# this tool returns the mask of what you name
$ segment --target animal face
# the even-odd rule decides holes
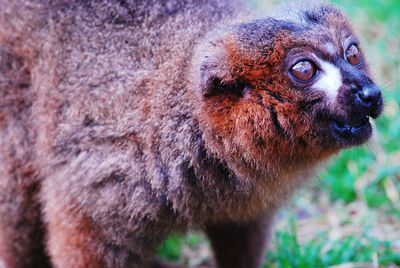
[[[309,108],[313,111],[315,128],[320,130],[321,137],[325,137],[325,143],[320,146],[346,147],[363,143],[371,136],[372,130],[369,118],[375,118],[382,112],[382,98],[380,89],[374,84],[369,75],[365,60],[358,41],[351,32],[341,29],[335,36],[323,36],[324,42],[318,43],[313,46],[289,48],[283,64],[283,72],[287,77],[288,87],[302,91],[306,94],[312,94],[323,93],[321,97],[314,102],[314,107]]]
[[[294,87],[302,89],[307,92],[325,92],[321,102],[314,107],[317,121],[322,125],[320,135],[326,138],[320,146],[342,148],[363,143],[371,136],[372,130],[369,119],[378,117],[382,110],[382,98],[380,90],[371,79],[365,57],[362,52],[359,40],[354,34],[345,16],[337,9],[331,6],[312,2],[308,4],[303,4],[297,14],[286,10],[286,16],[290,15],[293,19],[294,25],[292,46],[288,46],[284,62],[285,70],[289,75],[289,79]]]
[[[197,60],[194,66],[198,69],[197,87],[201,95],[198,113],[206,141],[212,150],[226,159],[238,170],[239,166],[249,170],[271,168],[298,169],[299,165],[307,166],[332,154],[343,148],[361,144],[371,136],[372,130],[370,119],[378,117],[382,110],[382,98],[380,89],[372,81],[360,43],[343,14],[334,7],[322,5],[311,9],[300,10],[294,15],[248,22],[231,27],[230,34],[220,35],[216,33],[212,36],[198,49]]]

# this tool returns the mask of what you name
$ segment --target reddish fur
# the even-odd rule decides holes
[[[95,229],[90,219],[74,219],[72,222],[71,219],[63,219],[56,215],[49,215],[52,219],[48,226],[49,239],[48,244],[49,253],[53,258],[57,259],[57,263],[54,264],[54,267],[91,267],[96,268],[105,267],[105,262],[97,255],[91,253],[95,251],[92,247],[93,244],[97,244],[101,237],[98,233],[93,233]]]

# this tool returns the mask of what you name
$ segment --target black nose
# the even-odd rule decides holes
[[[382,109],[382,97],[381,90],[376,86],[372,84],[371,85],[367,85],[363,87],[356,93],[356,102],[362,107],[366,110],[367,114],[373,117],[373,118],[377,117],[380,113]]]

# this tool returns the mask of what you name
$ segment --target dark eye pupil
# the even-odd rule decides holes
[[[346,53],[346,59],[350,64],[355,65],[359,65],[361,62],[361,56],[359,51],[356,45],[351,45],[348,49]]]
[[[311,80],[314,76],[316,71],[314,65],[309,61],[300,61],[292,67],[291,72],[292,75],[296,78],[302,81],[307,81]]]

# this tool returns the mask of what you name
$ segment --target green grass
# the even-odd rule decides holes
[[[343,264],[352,264],[352,267],[360,267],[374,262],[382,267],[393,265],[400,265],[399,241],[393,241],[387,238],[382,238],[376,235],[375,228],[378,221],[374,211],[368,211],[362,221],[357,221],[356,227],[351,218],[341,219],[340,224],[334,227],[327,228],[320,224],[329,225],[329,221],[315,221],[311,223],[307,220],[303,220],[303,224],[299,225],[299,221],[296,217],[294,213],[289,213],[283,218],[287,221],[284,227],[278,228],[275,233],[273,244],[273,249],[268,252],[266,259],[267,263],[264,267],[328,267]],[[312,233],[312,237],[305,238],[299,231],[299,228],[305,229],[309,228]],[[336,237],[332,237],[332,233],[336,233]]]
[[[280,268],[293,267],[327,267],[347,263],[359,264],[364,263],[372,263],[374,258],[380,265],[396,264],[400,264],[400,255],[395,253],[391,248],[391,242],[379,240],[368,234],[369,229],[365,228],[363,233],[358,236],[348,236],[342,239],[336,239],[332,240],[328,238],[328,234],[325,232],[316,233],[314,238],[304,243],[300,244],[298,240],[298,236],[295,218],[290,216],[288,225],[285,229],[276,231],[275,236],[275,251],[268,252],[267,259],[270,263],[274,263],[274,265],[265,265],[265,267],[276,267]]]
[[[289,204],[280,211],[270,248],[267,253],[265,267],[328,267],[332,266],[351,267],[400,267],[400,53],[400,0],[360,0],[356,1],[334,0],[336,4],[345,10],[350,16],[355,29],[362,41],[362,47],[378,84],[382,86],[385,100],[385,110],[383,115],[376,123],[377,132],[372,142],[364,146],[345,151],[336,157],[320,173],[318,182],[299,192]],[[166,259],[180,262],[188,266],[193,266],[192,259],[199,259],[198,263],[208,263],[210,258],[207,252],[203,255],[195,253],[209,248],[205,238],[201,235],[194,233],[186,237],[172,236],[160,249],[160,256]],[[279,1],[269,1],[255,4],[266,8]],[[188,248],[191,254],[187,255]]]

